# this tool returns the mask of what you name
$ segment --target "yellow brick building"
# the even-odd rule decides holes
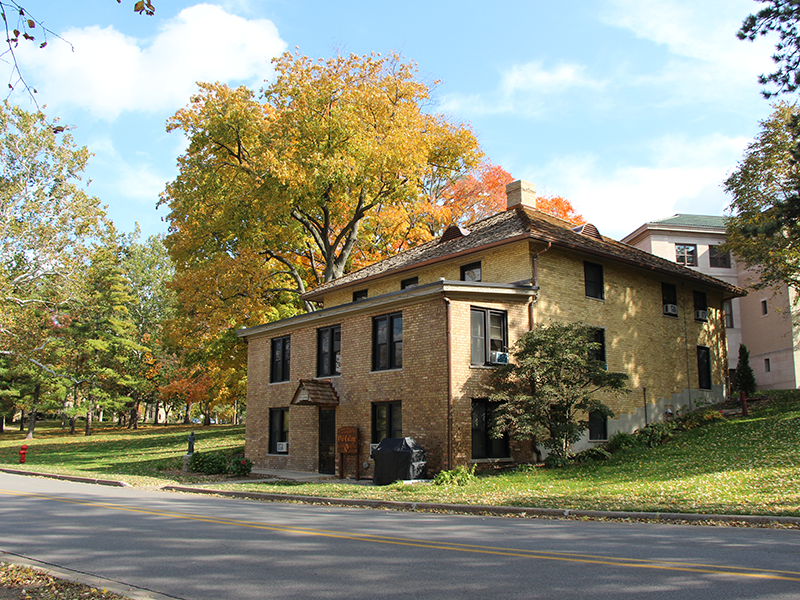
[[[631,431],[683,407],[691,408],[724,399],[727,362],[722,306],[725,299],[743,295],[739,288],[603,236],[591,225],[574,228],[564,221],[535,210],[535,192],[530,184],[518,180],[507,187],[509,209],[465,228],[452,227],[435,240],[325,284],[305,294],[303,299],[320,304],[318,311],[239,331],[248,342],[248,373],[246,455],[259,467],[372,477],[371,446],[385,437],[412,436],[428,453],[429,473],[472,463],[531,461],[534,455],[530,442],[491,439],[487,432],[493,406],[487,399],[486,377],[520,336],[537,324],[553,321],[582,322],[598,327],[609,370],[627,373],[631,392],[624,398],[607,401],[615,417],[593,425],[577,449],[601,442],[618,430]],[[343,466],[336,446],[337,432],[357,427],[359,455],[347,455]]]

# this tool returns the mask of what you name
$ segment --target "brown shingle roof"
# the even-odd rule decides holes
[[[617,261],[681,278],[692,280],[721,289],[734,296],[742,296],[746,293],[738,287],[602,235],[598,238],[573,231],[571,224],[558,218],[525,206],[518,205],[511,209],[494,215],[470,225],[468,235],[447,240],[436,239],[373,264],[322,285],[306,293],[302,297],[308,300],[318,299],[329,291],[391,274],[395,274],[430,263],[441,261],[483,250],[489,247],[524,239],[536,240],[603,258]]]
[[[339,397],[330,380],[300,379],[298,387],[290,404],[297,405],[310,405],[335,406],[339,404]]]

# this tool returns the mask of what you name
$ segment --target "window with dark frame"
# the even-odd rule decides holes
[[[341,325],[334,325],[318,329],[317,336],[317,377],[326,377],[340,374],[341,362]]]
[[[698,387],[701,389],[712,389],[711,370],[711,365],[710,348],[703,346],[697,346],[698,383]]]
[[[290,336],[283,336],[283,337],[271,339],[271,358],[270,383],[290,381]]]
[[[589,424],[589,441],[605,441],[608,439],[607,426],[607,416],[603,413],[599,411],[591,411],[588,418]]]
[[[366,290],[362,290],[354,291],[352,295],[352,301],[354,302],[367,299],[368,297],[368,290],[364,289]]]
[[[493,438],[491,432],[494,425],[495,413],[500,403],[484,399],[472,399],[472,459],[510,458],[509,436],[505,434],[499,438]]]
[[[662,282],[662,309],[664,315],[678,318],[677,286],[675,284],[664,282]]]
[[[386,438],[397,438],[402,437],[402,404],[398,401],[393,402],[372,403],[372,439],[371,443],[375,444],[379,443]]]
[[[715,268],[724,268],[729,269],[731,266],[730,252],[720,252],[716,246],[712,245],[709,248],[709,259],[710,267]]]
[[[762,300],[761,301],[761,310],[762,316],[767,315],[768,315],[768,303],[766,299]]]
[[[506,352],[507,346],[507,312],[482,308],[472,307],[470,316],[471,320],[470,326],[471,332],[471,364],[478,365],[495,364],[492,359],[493,353]]]
[[[460,271],[462,281],[473,282],[478,282],[482,281],[481,262],[476,262],[461,266]]]
[[[686,266],[697,266],[697,246],[694,244],[675,244],[676,254],[676,263]]]
[[[734,317],[733,313],[732,300],[728,299],[723,302],[723,309],[725,318],[725,322],[726,328],[734,328]]]
[[[604,289],[603,268],[600,264],[584,261],[585,291],[585,296],[598,299],[604,299]]]
[[[413,277],[402,280],[400,286],[401,290],[409,288],[418,287],[418,277]]]
[[[282,408],[274,408],[270,409],[270,423],[269,454],[284,454],[288,452],[287,450],[278,451],[278,443],[288,442],[289,421],[288,418],[288,407]]]
[[[605,330],[601,328],[596,328],[592,341],[599,346],[592,349],[590,353],[590,358],[607,364],[606,353]]]
[[[373,318],[372,349],[372,370],[376,371],[403,368],[403,328],[402,313],[394,313]]]
[[[770,358],[765,358],[764,360],[765,372],[771,372],[771,363]]]
[[[695,315],[695,319],[699,321],[707,321],[708,317],[707,310],[708,312],[707,298],[706,294],[707,293],[695,290],[693,293]]]

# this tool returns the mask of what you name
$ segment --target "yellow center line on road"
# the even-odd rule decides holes
[[[422,540],[410,538],[402,538],[297,527],[171,512],[166,512],[111,503],[76,500],[50,495],[20,492],[0,489],[0,494],[32,498],[133,513],[208,523],[338,539],[440,550],[557,561],[625,567],[733,576],[737,577],[796,581],[800,582],[800,572],[722,565],[716,565],[663,560],[643,559],[562,552],[529,550]]]

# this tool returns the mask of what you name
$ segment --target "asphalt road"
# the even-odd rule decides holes
[[[712,600],[750,599],[791,600],[800,599],[800,531],[791,530],[445,515],[260,502],[81,484],[0,473],[0,551],[177,598],[204,599],[372,598],[383,599],[497,598],[613,600],[631,598]]]

